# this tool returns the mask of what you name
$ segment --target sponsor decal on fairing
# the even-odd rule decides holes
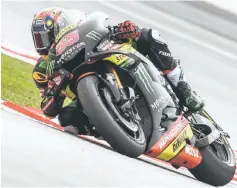
[[[151,93],[155,94],[155,93],[152,86],[151,86],[149,81],[148,78],[149,77],[150,77],[148,73],[147,72],[147,71],[144,66],[141,67],[139,66],[136,72],[137,73],[139,77],[142,81],[147,91],[151,94]],[[145,70],[145,71],[143,70],[144,68]],[[153,85],[153,82],[152,83]]]
[[[171,140],[175,138],[175,137],[180,131],[181,129],[182,131],[183,126],[182,122],[180,122],[177,124],[172,128],[168,131],[166,137],[165,135],[163,139],[162,137],[162,139],[159,143],[159,149],[162,150],[167,143],[171,141]]]
[[[90,38],[97,41],[97,40],[101,40],[102,35],[99,33],[95,31],[92,31],[88,33],[85,37]]]
[[[74,46],[70,48],[61,55],[61,58],[66,60],[70,58],[71,56],[77,54],[75,53],[79,53],[78,52],[82,47],[86,45],[84,42],[81,42],[79,43]]]
[[[175,152],[185,141],[187,137],[187,131],[185,130],[177,139],[173,144],[173,152]]]
[[[199,153],[198,149],[196,149],[192,147],[187,145],[185,148],[185,153],[196,158],[199,158]]]

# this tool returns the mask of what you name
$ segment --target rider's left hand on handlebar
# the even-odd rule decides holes
[[[132,33],[122,34],[118,35],[117,37],[121,39],[135,39],[135,38],[140,36],[140,30],[138,26],[134,23],[128,20],[123,22],[119,24],[118,25],[118,26],[116,30],[118,31],[116,32],[130,32]]]

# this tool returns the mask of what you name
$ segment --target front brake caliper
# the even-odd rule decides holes
[[[139,99],[139,96],[135,96],[135,93],[133,89],[129,87],[125,87],[124,89],[123,87],[123,93],[127,94],[126,95],[126,99],[122,105],[120,106],[122,107],[120,107],[125,114],[125,116],[130,117],[132,117],[130,118],[138,124],[141,119],[138,113],[138,110],[137,110],[135,102],[138,97]]]

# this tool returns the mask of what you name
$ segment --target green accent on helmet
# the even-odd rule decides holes
[[[45,69],[47,69],[47,63],[44,61],[43,61],[39,63],[38,67]]]

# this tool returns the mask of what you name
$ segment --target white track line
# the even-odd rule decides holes
[[[28,63],[34,65],[36,64],[36,61],[30,59],[22,56],[20,55],[18,55],[14,53],[8,51],[1,48],[1,52],[4,54],[9,56],[20,60],[26,63]]]

